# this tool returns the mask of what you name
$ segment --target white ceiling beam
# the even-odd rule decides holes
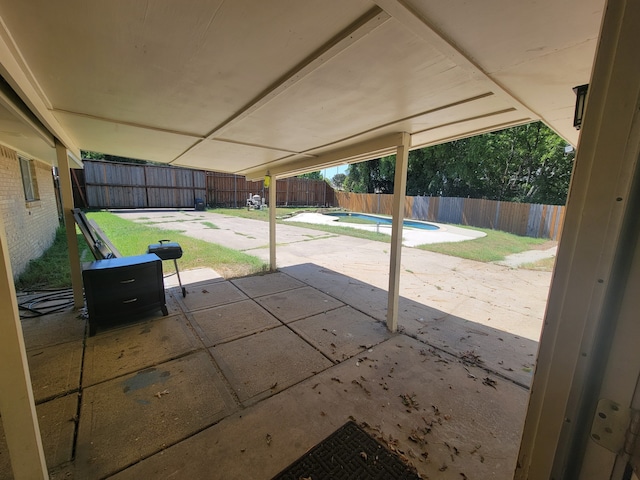
[[[205,136],[209,140],[217,139],[229,128],[250,115],[283,93],[294,85],[355,43],[389,20],[390,16],[378,7],[374,7],[348,27],[319,48],[262,92],[234,114],[218,125]],[[174,159],[173,163],[195,148],[201,142],[197,142],[180,155]]]
[[[394,154],[398,146],[402,145],[406,134],[400,133],[392,133],[370,140],[316,155],[306,154],[306,158],[299,158],[289,157],[242,173],[250,180],[261,179],[268,174],[284,178],[345,163],[355,163],[372,159],[387,155]]]
[[[485,82],[494,94],[503,99],[513,106],[536,121],[542,117],[532,110],[526,105],[521,100],[490,76],[464,52],[442,33],[437,30],[429,21],[402,0],[373,0],[376,4],[417,36],[421,38],[471,75],[473,79]]]

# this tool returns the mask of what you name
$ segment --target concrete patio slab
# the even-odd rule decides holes
[[[226,390],[210,357],[205,350],[136,373],[87,388],[83,392],[81,415],[83,419],[79,425],[75,465],[77,478],[100,478],[116,472],[185,438],[211,425],[233,411],[236,405]]]
[[[252,300],[244,300],[235,303],[198,311],[192,314],[195,328],[201,336],[205,346],[209,347],[282,325],[279,321]]]
[[[75,341],[56,345],[28,350],[27,354],[35,402],[39,403],[45,400],[61,396],[79,389],[83,354],[83,341]]]
[[[269,281],[265,282],[259,275],[235,279],[230,281],[250,297],[259,297],[305,286],[303,283],[281,272],[276,272],[269,275]]]
[[[333,365],[332,362],[286,327],[286,325],[214,347],[210,350],[241,402],[245,405],[252,404],[289,387]]]
[[[231,416],[186,440],[137,464],[115,476],[114,480],[189,478],[237,480],[259,480],[271,478],[351,418],[365,425],[369,432],[403,453],[425,478],[449,479],[507,479],[513,476],[521,427],[528,396],[527,391],[509,382],[482,383],[483,371],[474,367],[466,367],[476,376],[474,380],[454,356],[432,354],[421,342],[399,334],[375,348],[359,366],[354,359],[335,366],[283,392]]]
[[[489,319],[482,323],[471,321],[466,318],[476,316],[483,305],[477,304],[473,299],[469,299],[469,309],[462,307],[463,301],[458,306],[462,316],[452,314],[401,296],[399,303],[399,326],[400,330],[454,355],[471,359],[476,357],[480,365],[512,380],[521,385],[529,385],[533,374],[533,367],[537,350],[537,342],[501,329],[488,326]],[[382,322],[386,322],[386,313],[387,291],[316,265],[306,264],[283,269],[289,274],[311,284],[372,317]],[[494,316],[496,327],[503,325],[500,318],[507,317],[514,318],[514,314],[495,306],[488,314]],[[531,332],[531,325],[515,325],[515,331]]]
[[[42,434],[43,447],[48,466],[53,467],[72,460],[73,452],[73,447],[78,408],[78,393],[73,393],[44,403],[37,406],[37,411],[39,424]]]
[[[72,461],[74,435],[77,418],[78,395],[74,393],[40,404],[36,408],[45,456],[49,468],[53,468],[66,462]],[[5,479],[13,478],[4,432],[0,425],[0,478]]]
[[[79,341],[83,340],[85,333],[86,319],[82,318],[78,312],[70,309],[69,310],[59,313],[30,318],[21,320],[26,349],[33,349],[74,341]]]
[[[326,312],[344,305],[343,303],[328,295],[316,289],[308,287],[304,287],[257,298],[255,300],[270,312],[277,318],[284,323],[288,323],[293,321],[320,313]]]
[[[83,385],[88,386],[170,360],[201,347],[196,337],[185,323],[183,317],[175,316],[162,317],[107,331],[101,335],[87,338],[83,374]]]
[[[186,285],[187,293],[186,297],[182,298],[181,295],[177,297],[183,303],[187,310],[194,311],[247,299],[248,297],[240,290],[228,281],[215,281],[211,282],[200,282]]]
[[[183,285],[201,282],[205,282],[210,283],[215,280],[219,281],[223,281],[224,279],[219,273],[210,268],[195,268],[197,269],[181,270],[180,273],[180,278]],[[173,274],[165,274],[164,279],[164,284],[167,289],[179,286],[178,277],[174,272]],[[178,266],[180,269],[180,264],[178,259]]]
[[[348,306],[344,306],[334,310],[290,323],[289,327],[335,362],[340,362],[364,351],[390,338],[391,335],[383,324],[362,313]]]
[[[432,346],[453,354],[462,359],[465,364],[473,364],[489,370],[518,384],[527,387],[531,384],[537,350],[537,343],[525,338],[520,337],[454,316],[446,316],[442,320],[432,321],[402,321],[406,333]]]

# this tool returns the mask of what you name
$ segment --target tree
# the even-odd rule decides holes
[[[300,178],[304,178],[316,180],[323,180],[323,177],[320,171],[316,171],[312,172],[299,175],[297,176]]]
[[[344,184],[345,189],[358,193],[393,193],[393,181],[395,169],[395,156],[389,156],[381,158],[349,165],[346,178]]]
[[[345,181],[346,177],[347,176],[343,173],[338,173],[332,177],[331,181],[333,185],[336,189],[341,190]]]
[[[99,160],[114,162],[124,163],[147,164],[161,164],[157,162],[152,162],[143,160],[117,156],[103,153],[90,151],[86,151],[82,150],[81,155],[82,159]]]
[[[565,204],[573,163],[574,153],[565,153],[566,142],[541,122],[529,124],[409,152],[407,195],[423,195],[482,198],[507,201],[553,204]],[[395,163],[392,156],[378,160],[358,164],[356,168],[349,168],[345,188],[355,192],[375,192],[391,193],[393,189],[393,175]]]

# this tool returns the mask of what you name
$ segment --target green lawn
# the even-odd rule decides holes
[[[180,270],[202,267],[212,268],[226,278],[232,278],[266,271],[268,267],[262,260],[238,251],[183,235],[179,230],[165,230],[129,221],[107,212],[88,212],[86,217],[95,220],[123,256],[128,256],[144,254],[149,244],[156,243],[161,239],[169,239],[180,243],[184,253],[182,258],[178,260]],[[71,280],[66,236],[64,226],[57,230],[54,243],[40,258],[32,261],[16,282],[16,289],[22,291],[49,288],[65,288],[71,286]],[[92,261],[93,257],[88,248],[82,235],[78,233],[80,256],[82,262]],[[167,273],[175,271],[173,262],[163,262],[163,271]],[[212,223],[208,228],[216,228]]]
[[[212,268],[226,278],[231,278],[264,271],[267,267],[262,260],[242,252],[184,235],[179,229],[179,223],[176,230],[166,230],[125,220],[109,212],[102,211],[86,213],[88,218],[95,220],[123,256],[139,255],[145,253],[148,245],[152,243],[156,243],[161,239],[168,239],[180,243],[184,253],[182,258],[178,260],[180,269],[189,269],[203,267]],[[163,262],[163,268],[166,273],[174,271],[173,262]],[[216,228],[212,223],[208,228]]]
[[[508,255],[534,249],[538,246],[548,241],[547,239],[525,237],[495,230],[472,227],[465,227],[487,233],[485,237],[475,239],[461,242],[441,243],[421,245],[417,247],[423,250],[484,262],[491,262],[503,260]]]

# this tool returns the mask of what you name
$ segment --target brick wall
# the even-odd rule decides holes
[[[59,223],[58,214],[50,165],[34,160],[32,172],[36,178],[39,200],[26,203],[23,187],[19,160],[15,151],[0,145],[0,209],[7,237],[8,247],[14,279],[26,268],[29,261],[38,257],[52,244]]]

